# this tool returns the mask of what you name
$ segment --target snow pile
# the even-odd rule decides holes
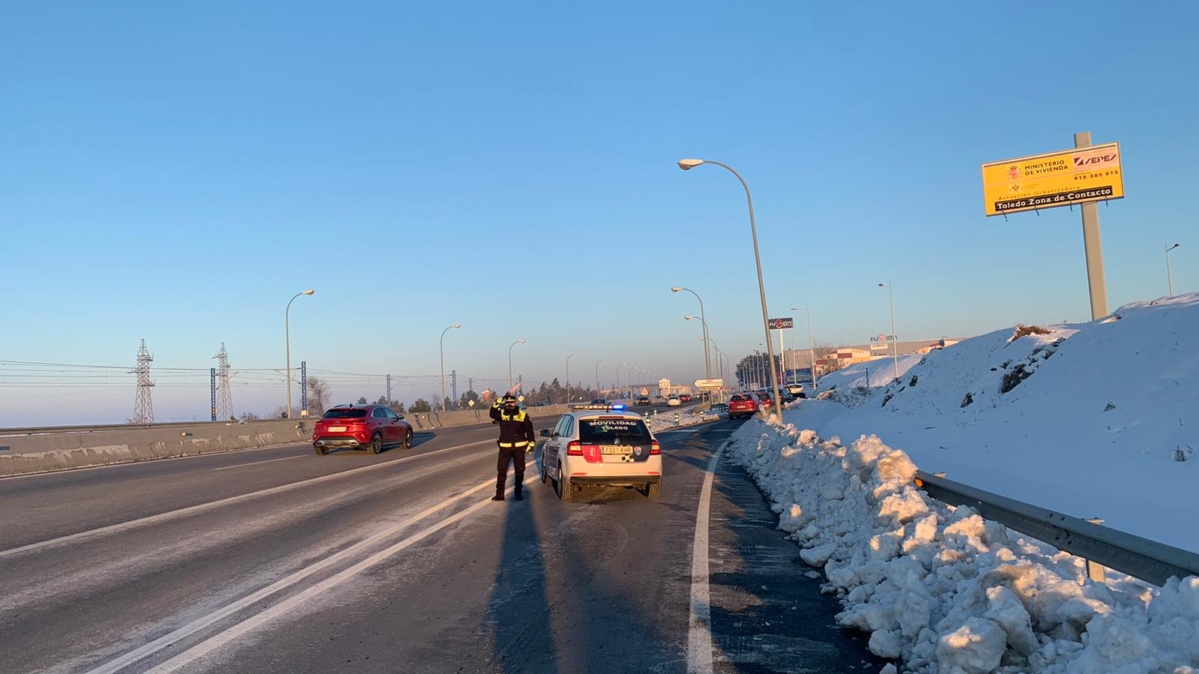
[[[1196,674],[1199,670],[1199,578],[1175,579],[1159,590],[1112,573],[1106,586],[1086,582],[1083,561],[984,520],[969,507],[952,508],[928,498],[913,485],[916,468],[905,452],[887,447],[876,436],[863,437],[846,448],[836,437],[823,442],[814,431],[770,424],[755,417],[734,434],[727,450],[733,459],[748,469],[780,515],[779,527],[800,544],[802,560],[825,571],[827,592],[836,592],[845,607],[837,621],[870,632],[869,648],[877,655],[903,661],[905,670],[933,674],[1031,673],[1040,674]]]
[[[908,367],[898,381],[867,389],[862,363],[821,379],[821,397],[836,383],[830,399],[803,401],[784,410],[784,420],[798,428],[812,428],[823,437],[877,435],[885,444],[901,448],[926,472],[945,472],[950,479],[1077,517],[1102,517],[1109,527],[1199,553],[1199,499],[1194,497],[1199,479],[1199,371],[1199,293],[1122,306],[1112,317],[1090,323],[1058,326],[1017,326],[973,338],[900,363]],[[869,382],[880,368],[890,381],[892,364],[874,360]]]
[[[924,358],[923,354],[903,354],[896,359],[889,357],[853,364],[824,376],[819,379],[819,390],[822,392],[828,389],[844,390],[861,387],[882,387],[894,381],[897,369],[900,377]]]

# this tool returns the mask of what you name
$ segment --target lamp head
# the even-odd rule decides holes
[[[678,161],[678,165],[681,169],[685,171],[695,167],[703,164],[705,162],[701,159],[682,159]]]
[[[315,289],[310,289],[303,291],[303,293],[301,294],[308,295],[313,295],[315,291],[313,290]]]

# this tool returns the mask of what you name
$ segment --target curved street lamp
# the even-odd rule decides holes
[[[312,288],[301,292],[292,297],[287,304],[285,311],[285,334],[286,366],[287,392],[287,403],[286,418],[292,418],[292,407],[291,392],[292,388],[291,379],[290,356],[289,317],[289,312],[291,304],[294,300],[302,295],[313,295],[315,291]]]
[[[619,394],[620,390],[619,371],[621,367],[627,364],[626,362],[622,362],[622,363],[616,366],[615,379],[615,388],[614,393],[616,398],[620,398]]]
[[[1165,252],[1169,294],[1170,298],[1174,295],[1172,285],[1172,276],[1170,264],[1170,258],[1169,254],[1171,250],[1180,247],[1179,242],[1172,245],[1166,244]]]
[[[701,310],[701,318],[705,348],[705,375],[707,379],[711,379],[711,372],[708,339],[708,328],[706,321],[702,299],[696,292],[690,289],[682,287],[671,287],[672,292],[676,292],[684,291],[689,292],[695,296],[699,302]]]
[[[748,185],[739,173],[729,166],[716,161],[699,159],[683,159],[678,161],[678,166],[685,171],[706,163],[716,165],[726,169],[738,178],[746,192],[753,243],[760,295],[764,331],[770,371],[770,379],[775,401],[781,401],[775,364],[772,339],[770,333],[769,316],[760,259],[751,194]],[[781,419],[781,403],[772,406],[772,415],[776,416]]]
[[[513,387],[512,364],[512,348],[516,345],[525,343],[526,339],[520,339],[515,341],[510,345],[508,355],[508,374],[509,392],[511,392]]]
[[[460,329],[461,324],[456,324],[446,327],[441,334],[440,343],[440,369],[441,391],[441,407],[442,411],[446,411],[446,404],[444,368],[444,335],[451,329]]]
[[[579,351],[569,355],[566,359],[566,385],[565,389],[566,395],[566,404],[569,405],[570,380],[569,375],[569,364],[570,358],[575,357],[580,355]]]
[[[895,329],[895,319],[892,284],[889,280],[888,284],[879,283],[877,287],[884,287],[888,289],[890,302],[891,324],[891,334],[894,370],[894,377],[897,381],[899,377],[897,359],[897,351],[898,341]]]
[[[606,358],[602,358],[597,362],[595,366],[596,384],[596,395],[598,395],[600,391],[600,381],[598,371],[599,364],[606,361]]]

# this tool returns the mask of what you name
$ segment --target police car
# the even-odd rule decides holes
[[[560,500],[569,501],[575,499],[584,485],[634,487],[651,499],[660,498],[662,491],[662,463],[660,446],[641,415],[626,410],[623,404],[572,405],[570,411],[562,416],[552,430],[542,428],[540,435],[547,438],[542,447],[540,470],[543,483],[552,485]]]

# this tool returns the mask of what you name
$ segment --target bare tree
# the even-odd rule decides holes
[[[308,377],[307,382],[309,391],[308,396],[308,405],[309,413],[318,416],[323,415],[330,398],[331,393],[327,384],[322,380],[316,377]]]

